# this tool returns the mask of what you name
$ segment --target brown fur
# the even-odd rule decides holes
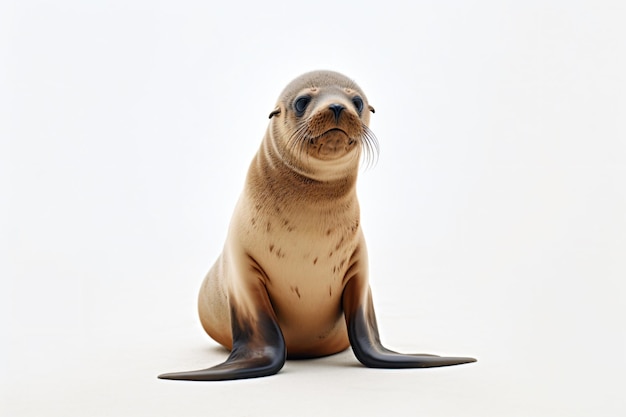
[[[357,260],[354,253],[364,240],[359,225],[359,207],[355,188],[365,126],[370,122],[366,96],[352,81],[336,73],[317,72],[303,76],[288,85],[280,97],[260,149],[250,165],[245,187],[234,214],[223,254],[205,278],[199,297],[199,311],[202,324],[209,335],[228,348],[233,347],[228,306],[229,297],[238,297],[242,280],[260,280],[266,288],[283,335],[289,356],[321,356],[344,350],[349,344],[341,303],[346,273]],[[292,108],[294,98],[308,93],[312,99],[304,115],[299,119]],[[345,107],[337,123],[328,105],[337,102]],[[352,100],[356,94],[365,102],[364,110],[359,114]],[[300,137],[293,135],[303,123],[299,120],[305,120]],[[320,155],[325,146],[331,149]]]

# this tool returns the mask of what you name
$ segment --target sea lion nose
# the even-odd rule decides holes
[[[335,119],[335,122],[338,122],[341,112],[346,108],[343,105],[339,104],[331,104],[329,107],[329,109],[333,111]]]

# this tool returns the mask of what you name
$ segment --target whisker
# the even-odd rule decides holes
[[[297,155],[298,160],[302,160],[303,154],[308,158],[308,154],[306,152],[306,145],[307,147],[306,139],[309,135],[307,123],[300,123],[294,130],[289,137],[287,145],[293,153]]]
[[[369,169],[376,165],[378,161],[380,151],[379,147],[379,143],[375,135],[366,125],[362,124],[362,132],[361,137],[356,141],[359,148],[359,152],[355,157],[360,155],[364,169]],[[310,157],[308,150],[310,138],[313,136],[310,130],[310,126],[305,121],[297,125],[292,131],[287,140],[286,147],[295,156],[297,160],[309,159]]]
[[[377,164],[380,152],[379,143],[375,135],[366,125],[362,125],[363,133],[360,143],[362,144],[363,154],[363,162],[365,169],[369,169]]]

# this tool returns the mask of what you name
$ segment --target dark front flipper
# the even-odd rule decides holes
[[[350,343],[357,359],[365,366],[375,368],[415,368],[447,366],[475,362],[475,358],[455,357],[445,357],[423,354],[401,354],[388,349],[381,344],[369,286],[359,281],[358,277],[354,277],[347,283],[343,296],[343,304]]]
[[[231,302],[231,320],[233,339],[233,349],[225,362],[210,368],[196,371],[172,373],[158,375],[162,379],[208,381],[230,380],[261,377],[276,374],[284,365],[286,358],[286,350],[283,336],[278,324],[265,289],[262,285],[254,291],[254,309],[252,314],[246,313]]]

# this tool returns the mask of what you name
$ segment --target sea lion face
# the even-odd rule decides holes
[[[349,160],[358,165],[358,157],[364,150],[370,158],[377,146],[376,140],[369,128],[370,111],[374,112],[362,90],[351,80],[341,74],[329,71],[315,71],[301,76],[290,83],[281,94],[275,110],[270,114],[271,122],[270,131],[276,148],[296,166],[306,169],[307,165],[319,165],[321,161],[329,163]]]

